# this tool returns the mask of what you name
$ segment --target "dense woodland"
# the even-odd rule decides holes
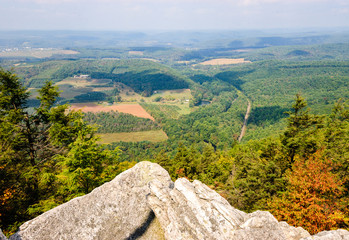
[[[221,194],[236,208],[249,212],[259,209],[271,211],[279,220],[285,220],[293,225],[303,227],[312,233],[330,229],[349,228],[349,161],[348,157],[349,147],[349,63],[342,53],[348,51],[349,47],[345,44],[327,44],[319,46],[293,46],[281,47],[276,44],[286,39],[260,39],[266,42],[275,42],[276,47],[234,54],[257,62],[238,65],[208,66],[198,65],[198,61],[205,60],[211,56],[225,57],[244,42],[235,42],[229,47],[188,51],[165,48],[140,48],[121,50],[106,50],[80,49],[85,56],[98,53],[100,57],[125,55],[129,50],[143,51],[146,57],[157,58],[161,63],[142,59],[110,60],[103,59],[83,60],[74,59],[34,61],[23,64],[10,71],[11,61],[0,62],[5,68],[0,70],[0,198],[0,227],[7,234],[13,233],[24,222],[72,198],[85,194],[140,161],[147,160],[158,163],[168,170],[173,180],[181,177],[200,180]],[[84,113],[69,110],[69,104],[61,105],[63,103],[122,100],[116,83],[121,82],[145,98],[150,96],[157,90],[190,88],[191,95],[188,113],[182,114],[182,103],[175,104],[156,101],[139,101],[143,108],[154,117],[155,121],[117,112],[99,113]],[[108,133],[146,131],[162,128],[169,140],[161,142],[117,142],[107,145],[98,144],[97,133]],[[54,84],[78,74],[88,74],[102,84],[77,87],[67,84],[58,87]],[[252,104],[246,135],[238,142],[248,103]],[[333,59],[323,55],[332,48]],[[176,60],[189,60],[185,64]]]
[[[160,129],[160,126],[152,120],[144,118],[136,117],[132,115],[119,112],[112,111],[110,112],[106,112],[94,113],[88,112],[83,116],[83,120],[91,125],[96,125],[97,129],[97,133],[106,133],[125,132],[146,131],[151,130]]]

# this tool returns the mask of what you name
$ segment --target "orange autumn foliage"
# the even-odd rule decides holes
[[[186,177],[185,170],[184,168],[179,168],[181,169],[177,169],[175,172],[178,176],[180,178]]]
[[[0,209],[4,209],[6,208],[8,203],[11,198],[13,198],[15,191],[16,190],[10,189],[5,189],[1,195],[0,196]],[[2,211],[0,211],[0,216],[2,215]]]
[[[292,167],[291,171],[287,172],[286,177],[289,183],[287,190],[279,197],[274,198],[268,202],[268,206],[273,215],[280,221],[287,221],[290,225],[303,227],[312,234],[325,230],[335,229],[342,226],[345,220],[345,214],[340,210],[339,201],[342,191],[341,182],[336,175],[331,172],[333,161],[322,156],[322,151],[318,151],[308,159],[296,159]]]

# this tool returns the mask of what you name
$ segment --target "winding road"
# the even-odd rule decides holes
[[[238,139],[239,142],[241,142],[241,140],[245,134],[247,126],[248,119],[250,114],[251,108],[251,102],[248,100],[247,99],[248,103],[247,110],[245,116],[243,125],[241,131],[240,135]]]

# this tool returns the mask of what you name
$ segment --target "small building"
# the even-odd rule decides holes
[[[83,79],[87,79],[91,76],[87,75],[74,75],[74,78]]]

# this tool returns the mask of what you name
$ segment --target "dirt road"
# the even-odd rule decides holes
[[[238,139],[239,142],[241,142],[241,140],[245,134],[247,126],[248,119],[250,114],[251,108],[251,103],[248,99],[248,105],[244,120],[244,121],[241,131],[240,135]]]

